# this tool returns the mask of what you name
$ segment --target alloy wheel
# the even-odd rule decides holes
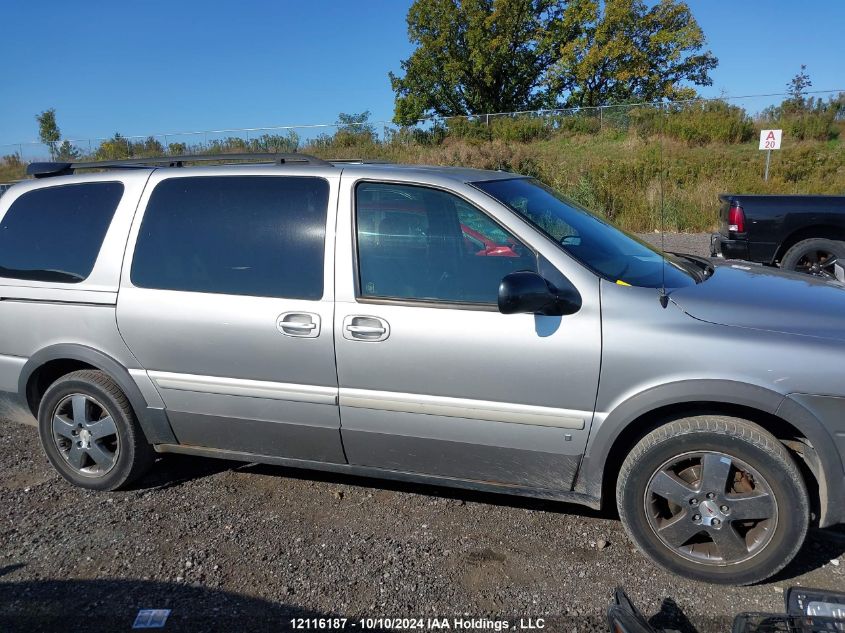
[[[813,249],[802,255],[795,265],[794,271],[826,278],[835,278],[834,264],[839,260],[836,254],[825,250]]]
[[[772,489],[762,476],[748,464],[725,453],[712,451],[702,451],[683,454],[672,458],[659,467],[649,481],[643,501],[649,525],[661,542],[681,557],[701,564],[723,566],[742,563],[764,550],[774,535],[778,518],[778,506]]]
[[[86,477],[101,477],[110,471],[117,462],[119,451],[119,438],[116,424],[104,406],[92,397],[82,394],[72,394],[62,399],[55,408],[52,418],[52,435],[60,454],[75,471]]]

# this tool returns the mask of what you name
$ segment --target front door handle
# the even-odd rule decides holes
[[[277,327],[278,331],[287,336],[303,338],[316,338],[320,332],[320,316],[316,314],[304,312],[288,312],[280,315],[277,320]]]
[[[347,315],[343,321],[343,337],[350,340],[373,342],[383,341],[388,338],[390,331],[388,323],[384,320],[378,317],[363,315]]]

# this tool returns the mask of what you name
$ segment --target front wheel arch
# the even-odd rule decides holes
[[[657,428],[671,422],[700,415],[717,415],[735,417],[754,423],[773,435],[782,443],[798,462],[806,485],[810,492],[812,513],[817,518],[824,518],[822,507],[825,495],[821,482],[825,481],[820,458],[815,448],[799,429],[779,417],[749,407],[720,402],[705,402],[701,401],[666,407],[645,413],[626,426],[616,439],[608,454],[602,476],[602,506],[609,505],[614,497],[619,472],[618,467],[638,442],[644,437]]]
[[[845,520],[840,504],[845,497],[845,484],[842,477],[843,465],[830,434],[809,410],[785,396],[757,386],[729,381],[704,380],[670,383],[642,392],[618,405],[599,423],[594,422],[574,490],[601,500],[603,508],[613,506],[618,467],[640,439],[666,422],[703,413],[738,417],[754,422],[783,441],[798,440],[802,446],[799,453],[787,442],[787,446],[800,461],[804,478],[811,493],[812,506],[820,527],[827,527]]]

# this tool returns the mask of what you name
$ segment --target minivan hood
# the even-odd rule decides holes
[[[832,339],[845,340],[845,286],[838,282],[757,265],[711,259],[715,271],[707,280],[695,285],[674,290],[669,295],[671,300],[686,313],[695,318],[716,324]]]

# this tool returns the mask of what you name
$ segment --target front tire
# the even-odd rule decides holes
[[[149,444],[125,395],[116,384],[104,372],[93,370],[80,370],[61,377],[46,390],[39,407],[38,418],[40,439],[48,459],[61,476],[74,485],[95,490],[115,490],[129,484],[147,471],[154,460],[154,451]]]
[[[772,435],[757,425],[741,419],[724,416],[702,415],[670,422],[658,428],[643,438],[624,460],[617,484],[617,505],[624,527],[639,549],[656,563],[677,574],[711,583],[743,585],[761,581],[776,573],[791,561],[803,543],[809,523],[809,499],[799,469],[783,445]]]

